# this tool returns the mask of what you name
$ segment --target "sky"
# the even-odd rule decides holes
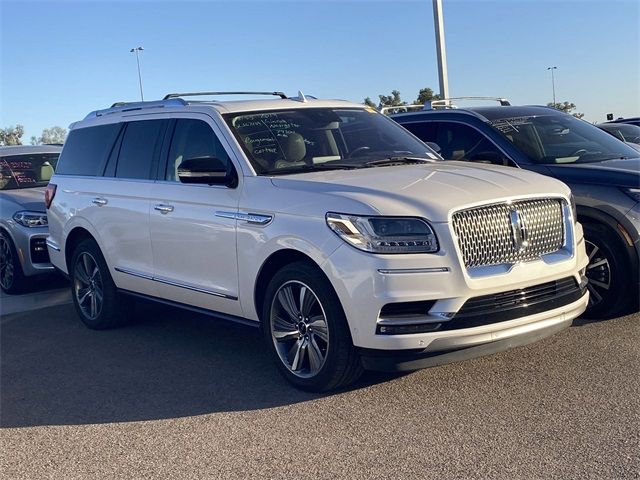
[[[84,117],[89,111],[107,107],[117,101],[139,101],[138,73],[133,47],[144,46],[140,57],[145,100],[158,99],[170,92],[225,90],[280,90],[294,96],[298,90],[322,98],[338,98],[361,102],[368,96],[377,101],[377,96],[398,89],[405,101],[413,101],[422,86],[439,91],[431,0],[397,1],[292,1],[93,1],[0,1],[0,128],[21,123],[25,128],[24,143],[47,127],[67,125]],[[450,96],[498,96],[508,98],[512,104],[545,104],[553,100],[549,66],[556,66],[556,100],[573,102],[589,122],[604,121],[608,112],[622,117],[640,115],[640,0],[443,0]]]

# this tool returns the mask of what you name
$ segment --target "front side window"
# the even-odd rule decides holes
[[[520,150],[533,162],[544,164],[587,163],[619,158],[630,158],[637,157],[637,152],[629,146],[596,127],[586,122],[569,115],[556,114],[551,115],[512,117],[493,120],[490,124]]]
[[[152,168],[158,151],[162,133],[166,125],[166,121],[162,120],[146,120],[144,121],[132,121],[127,124],[122,141],[118,158],[115,175],[117,178],[138,179],[152,179]]]
[[[508,161],[495,145],[480,132],[474,128],[460,123],[448,122],[438,122],[435,142],[439,145],[441,149],[440,153],[443,158],[449,160],[460,160],[484,163],[489,163],[503,165],[508,165]]]
[[[52,176],[59,157],[59,153],[38,153],[36,154],[26,154],[0,157],[0,190],[5,190],[29,188],[42,186],[46,186]]]
[[[220,160],[225,164],[229,165],[230,160],[224,148],[212,129],[207,123],[201,120],[189,119],[178,119],[176,124],[172,139],[165,176],[165,180],[170,181],[178,181],[177,172],[178,168],[183,161],[196,158],[216,158]]]
[[[413,157],[427,161],[438,158],[435,153],[393,121],[373,110],[329,108],[302,108],[287,110],[249,112],[224,115],[227,123],[240,143],[257,173],[261,175],[275,175],[336,168],[359,168],[373,166],[373,162],[402,157]]]

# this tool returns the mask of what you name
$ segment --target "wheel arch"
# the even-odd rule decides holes
[[[87,239],[91,239],[95,241],[95,237],[86,229],[80,226],[76,226],[71,230],[67,236],[65,243],[65,248],[64,252],[65,256],[65,262],[68,272],[70,273],[69,267],[70,267],[71,258],[75,249],[78,244]]]
[[[261,313],[262,311],[262,305],[268,283],[276,272],[287,265],[296,262],[303,261],[311,264],[317,268],[319,272],[326,276],[317,262],[310,256],[298,250],[287,248],[273,252],[266,258],[259,270],[254,287],[254,293],[253,297],[255,309],[262,325]]]
[[[640,263],[639,255],[635,247],[627,242],[622,232],[623,229],[632,241],[634,241],[624,223],[624,221],[620,221],[613,216],[596,208],[578,205],[577,207],[578,221],[584,223],[600,224],[610,229],[620,241],[621,246],[622,246],[633,271],[638,272]]]

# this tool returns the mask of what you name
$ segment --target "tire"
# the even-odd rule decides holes
[[[23,271],[16,248],[12,240],[8,234],[3,231],[0,234],[0,287],[2,291],[8,294],[19,294],[25,291],[27,284],[26,278]]]
[[[584,223],[585,244],[589,258],[586,275],[589,280],[588,287],[590,294],[589,305],[584,315],[585,318],[598,319],[611,318],[617,316],[627,307],[634,296],[632,290],[633,285],[629,262],[621,239],[612,229],[602,224],[592,223]]]
[[[77,313],[81,320],[88,328],[98,330],[113,328],[122,325],[127,322],[127,316],[124,299],[117,289],[109,272],[108,267],[97,243],[92,239],[87,239],[78,244],[73,253],[69,271],[71,282],[71,287],[73,302]]]
[[[337,295],[324,275],[316,266],[306,262],[295,262],[284,267],[275,274],[267,286],[262,312],[262,321],[264,340],[275,361],[280,372],[290,383],[304,390],[319,392],[337,389],[352,384],[363,374],[360,358],[353,344],[345,315]]]

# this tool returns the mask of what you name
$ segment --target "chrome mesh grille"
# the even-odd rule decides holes
[[[515,202],[489,205],[456,212],[453,216],[453,226],[463,258],[464,264],[468,268],[534,260],[543,255],[560,250],[564,243],[564,226],[562,200],[556,199],[536,199]]]

